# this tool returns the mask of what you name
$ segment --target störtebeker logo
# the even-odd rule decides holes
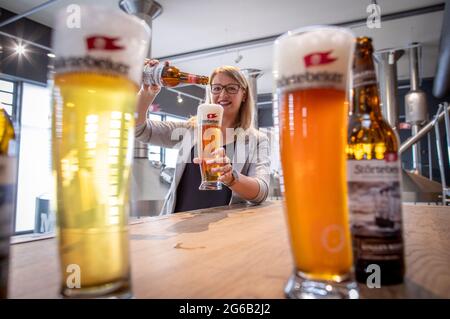
[[[92,36],[87,38],[86,39],[87,49],[90,50],[104,50],[108,51],[117,50],[122,50],[125,48],[124,47],[117,44],[117,42],[121,39],[117,37],[114,38],[105,36]]]
[[[328,64],[333,62],[337,60],[337,58],[329,57],[332,52],[332,50],[329,51],[325,52],[314,52],[307,55],[303,57],[306,68],[319,65]]]
[[[398,157],[398,154],[394,152],[390,153],[386,153],[385,156],[385,161],[388,162],[393,162],[397,161]]]
[[[207,119],[213,119],[217,117],[217,114],[213,113],[209,113],[208,115],[207,113]]]
[[[300,65],[297,65],[294,74],[288,74],[285,76],[281,76],[277,81],[277,85],[279,88],[292,87],[294,85],[299,88],[312,87],[341,87],[345,82],[345,75],[339,67],[339,65],[331,65],[325,68],[314,69],[313,67],[329,64],[338,60],[338,57],[331,57],[333,50],[329,50],[327,51],[316,51],[303,56],[303,63],[299,58]]]

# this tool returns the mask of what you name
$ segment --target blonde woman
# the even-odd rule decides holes
[[[267,198],[269,187],[269,174],[270,162],[268,137],[253,128],[253,99],[246,79],[238,68],[231,66],[223,66],[215,69],[210,76],[210,102],[220,104],[224,110],[221,130],[224,137],[225,145],[216,151],[217,157],[214,161],[222,165],[215,170],[222,173],[220,181],[227,186],[218,191],[210,191],[198,190],[201,180],[199,165],[201,160],[196,157],[196,118],[183,122],[171,122],[153,121],[146,118],[147,110],[160,90],[158,86],[143,86],[139,92],[138,113],[136,124],[136,139],[142,142],[167,148],[180,148],[175,171],[174,178],[161,213],[166,214],[205,208],[227,205],[246,201],[255,204],[260,204]],[[157,60],[151,60],[147,62],[151,65],[158,64]]]

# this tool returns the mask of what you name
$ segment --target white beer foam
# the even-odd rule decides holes
[[[354,34],[347,29],[338,27],[326,26],[313,26],[289,32],[281,36],[275,41],[274,48],[274,63],[273,72],[276,88],[283,90],[290,90],[302,88],[329,87],[346,90],[352,62],[354,46]],[[344,75],[339,81],[327,80],[317,82],[299,81],[299,75],[323,73],[326,72],[332,74],[337,73]],[[325,62],[335,59],[335,61],[328,63]],[[308,56],[308,64],[304,58]],[[334,80],[338,80],[336,76]]]
[[[197,113],[197,120],[199,125],[204,121],[211,120],[218,121],[218,125],[221,125],[222,121],[223,113],[223,109],[221,105],[217,104],[201,104],[198,106]],[[208,114],[215,114],[215,117],[211,117],[211,115],[208,119]]]
[[[56,73],[75,72],[91,72],[110,74],[118,74],[113,70],[101,69],[87,65],[68,65],[64,67],[58,68],[58,60],[70,58],[80,58],[88,56],[95,59],[106,59],[118,64],[128,66],[124,75],[140,86],[145,57],[148,51],[151,34],[150,29],[144,21],[134,16],[127,14],[119,9],[107,8],[93,5],[89,6],[80,6],[79,25],[73,11],[67,12],[66,7],[58,13],[55,19],[53,38],[53,46],[56,57]],[[97,37],[91,44],[91,49],[88,49],[88,39],[92,37]],[[124,49],[111,50],[105,49],[105,46],[121,47]],[[99,37],[106,37],[113,40],[112,42]]]

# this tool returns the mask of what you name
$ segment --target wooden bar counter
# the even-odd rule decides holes
[[[156,217],[149,217],[133,222],[130,229],[133,293],[136,298],[284,298],[283,289],[293,267],[281,201],[269,201],[260,206],[244,206],[222,207]],[[404,284],[394,286],[370,289],[360,284],[361,298],[450,298],[450,207],[404,204],[404,217],[407,275]],[[56,238],[38,240],[12,244],[11,251],[10,298],[58,298],[59,278]]]

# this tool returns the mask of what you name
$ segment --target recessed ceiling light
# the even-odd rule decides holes
[[[25,54],[26,50],[25,46],[21,44],[17,44],[15,48],[15,52],[20,55],[21,55]]]

